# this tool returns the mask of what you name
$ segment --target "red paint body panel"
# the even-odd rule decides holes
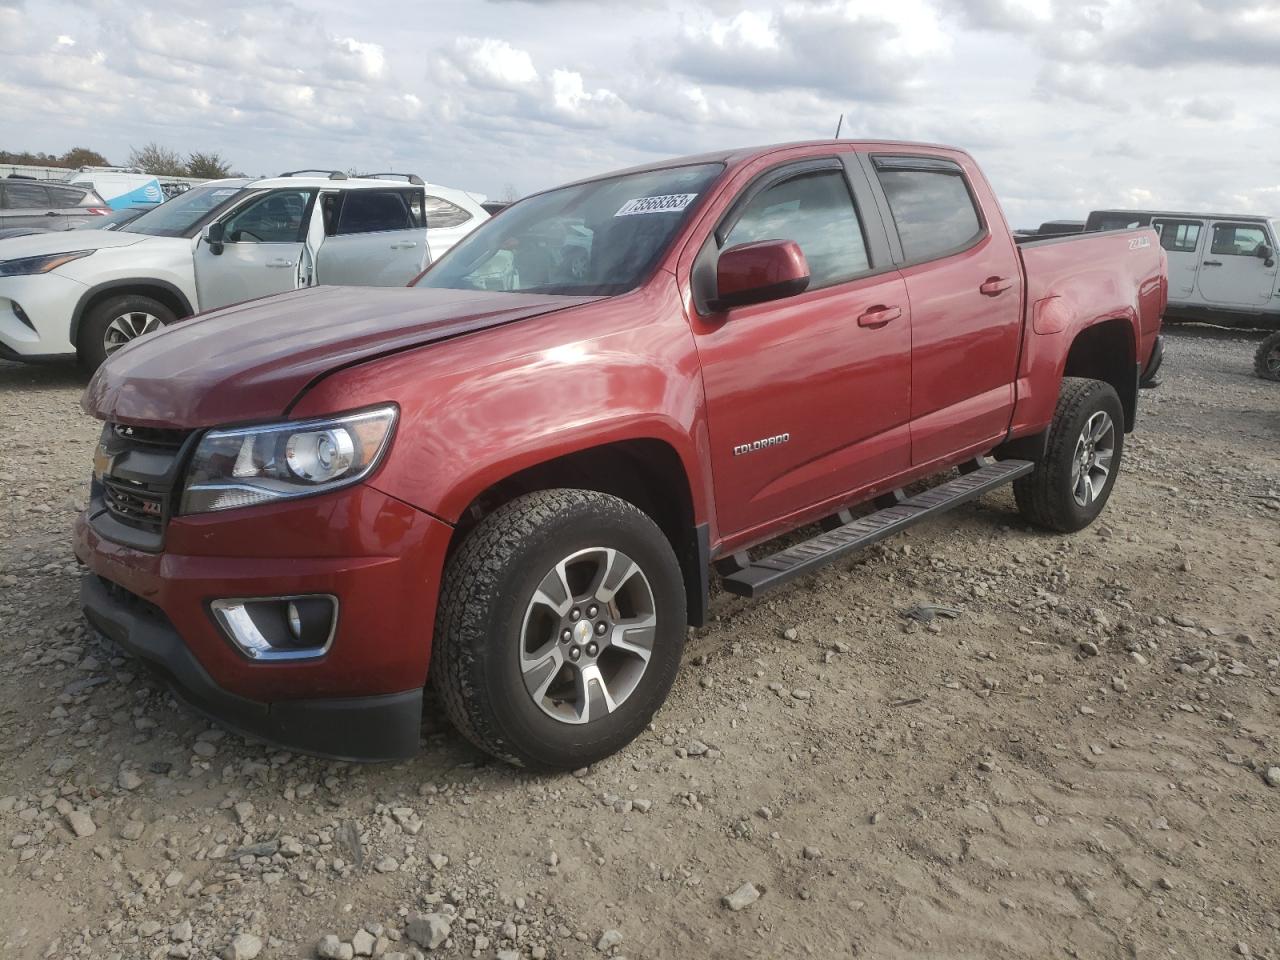
[[[438,586],[452,527],[361,484],[350,489],[321,496],[226,513],[174,518],[168,525],[164,553],[147,553],[112,543],[95,534],[82,514],[75,524],[75,553],[91,570],[161,608],[208,673],[220,686],[253,700],[270,701],[395,693],[423,685],[427,673]],[[249,661],[220,633],[207,609],[209,601],[219,598],[291,595],[301,593],[332,593],[340,598],[339,623],[329,654],[317,660],[267,663]]]
[[[1121,317],[1134,331],[1134,358],[1143,363],[1153,348],[1165,297],[1163,253],[1157,244],[1128,249],[1147,230],[1015,247],[992,190],[967,154],[941,147],[827,141],[712,155],[726,167],[645,283],[631,293],[606,299],[424,289],[318,288],[205,314],[127,348],[98,370],[83,403],[98,418],[142,426],[194,429],[287,417],[307,418],[395,401],[401,411],[396,436],[378,471],[360,485],[327,496],[170,520],[163,554],[146,553],[100,539],[83,518],[76,527],[76,553],[91,569],[161,607],[209,673],[227,689],[258,700],[370,695],[411,689],[426,679],[438,587],[454,525],[483,491],[519,471],[567,454],[619,441],[646,439],[667,443],[682,465],[696,524],[705,524],[713,554],[742,549],[849,505],[991,450],[1000,440],[1042,430],[1051,417],[1073,337],[1093,323]],[[694,260],[715,225],[754,178],[784,162],[888,151],[944,157],[964,166],[987,223],[987,238],[957,255],[919,265],[876,264],[877,273],[830,287],[706,316],[697,311],[690,278]],[[237,654],[206,612],[209,599],[305,592],[335,592],[343,605],[337,636],[328,655],[317,661],[254,663]],[[787,439],[735,457],[733,448],[784,435]],[[885,230],[875,210],[859,209],[869,229]]]

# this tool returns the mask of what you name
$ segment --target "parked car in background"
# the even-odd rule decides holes
[[[1169,261],[1169,299],[1167,318],[1201,320],[1223,325],[1280,329],[1280,257],[1280,218],[1259,215],[1213,214],[1142,210],[1101,210],[1090,213],[1086,225],[1087,232],[1151,227],[1156,230]]]
[[[35,227],[52,230],[66,230],[111,212],[110,208],[101,196],[89,185],[72,185],[57,181],[45,181],[12,175],[0,180],[0,229]]]
[[[459,731],[491,754],[536,769],[577,769],[616,751],[646,728],[678,672],[687,629],[708,617],[712,563],[728,591],[752,598],[1008,482],[1025,519],[1052,532],[1080,531],[1100,515],[1114,487],[1138,409],[1137,376],[1157,361],[1166,259],[1151,230],[1015,242],[988,182],[968,153],[925,144],[835,140],[726,151],[650,164],[528,196],[470,234],[408,289],[311,289],[209,313],[122,349],[99,369],[84,394],[83,409],[104,422],[87,509],[75,522],[75,552],[87,569],[80,593],[89,623],[153,666],[200,709],[253,736],[341,759],[400,759],[418,750],[427,678]],[[828,532],[780,548],[766,542],[822,520]],[[956,468],[960,474],[911,496],[903,488]]]
[[[59,229],[84,230],[115,230],[132,221],[151,207],[144,207],[114,211]],[[0,239],[43,233],[54,232],[56,228],[30,226],[28,227],[16,227],[0,229]]]
[[[66,182],[91,186],[113,209],[118,210],[139,206],[156,205],[168,198],[158,178],[137,168],[84,166],[69,177]]]
[[[427,195],[422,184],[303,171],[275,178],[211,180],[147,211],[116,231],[67,231],[0,240],[0,356],[20,360],[75,356],[91,370],[126,342],[198,311],[318,284],[403,286],[430,263]],[[481,212],[457,218],[460,226],[486,215]]]

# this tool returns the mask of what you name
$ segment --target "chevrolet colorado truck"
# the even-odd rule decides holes
[[[1096,518],[1110,496],[1137,412],[1139,378],[1159,362],[1158,331],[1167,293],[1164,251],[1150,229],[1015,242],[985,176],[965,151],[906,143],[827,141],[724,152],[653,164],[531,195],[486,222],[404,289],[315,287],[207,313],[120,348],[93,377],[82,405],[104,423],[87,508],[74,527],[85,614],[93,626],[157,669],[190,704],[242,733],[319,754],[362,761],[408,757],[418,748],[425,683],[431,682],[458,730],[488,753],[535,769],[574,769],[616,751],[642,732],[672,687],[688,626],[706,619],[713,569],[727,591],[752,597],[1007,482],[1027,520],[1050,531],[1075,532]],[[824,532],[778,551],[768,541],[818,522]]]

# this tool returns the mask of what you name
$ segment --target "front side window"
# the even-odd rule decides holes
[[[48,195],[45,186],[37,184],[8,182],[4,186],[4,207],[10,209],[46,208],[50,206]]]
[[[804,254],[810,270],[809,290],[832,285],[849,279],[870,269],[862,228],[843,173],[834,169],[805,173],[768,187],[753,198],[726,235],[723,248],[756,241],[774,239],[795,241]]]
[[[1268,241],[1265,231],[1261,226],[1230,224],[1214,224],[1211,253],[1220,256],[1256,256],[1257,248]]]
[[[450,249],[416,284],[422,288],[479,289],[576,296],[612,296],[632,290],[647,278],[690,215],[724,169],[722,164],[712,163],[632,173],[560,188],[520,200],[499,217],[487,220]],[[435,226],[428,206],[428,225]]]
[[[409,229],[414,225],[409,201],[401,190],[351,190],[343,197],[337,223],[337,235],[344,235]]]
[[[426,212],[428,227],[433,228],[443,228],[460,226],[472,218],[472,214],[463,208],[449,201],[439,197],[426,195]]]
[[[314,190],[277,190],[268,193],[250,202],[225,221],[225,240],[232,243],[297,243],[305,237],[306,215]]]
[[[1152,226],[1159,232],[1161,247],[1170,252],[1193,252],[1197,249],[1202,223],[1193,221],[1153,221]]]
[[[924,261],[960,251],[974,242],[982,232],[982,224],[960,167],[943,161],[929,161],[931,169],[914,169],[909,166],[883,166],[877,160],[877,176],[888,201],[907,262]]]

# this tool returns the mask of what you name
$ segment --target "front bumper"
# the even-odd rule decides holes
[[[167,523],[163,552],[151,552],[109,540],[95,528],[91,510],[75,521],[75,551],[91,573],[82,587],[82,604],[89,623],[161,673],[183,699],[232,728],[298,750],[344,759],[385,760],[412,755],[418,743],[422,692],[429,662],[438,583],[453,528],[367,486],[361,485],[328,495],[222,513],[175,517]],[[340,597],[341,610],[333,640],[324,656],[303,660],[262,662],[247,658],[224,634],[209,610],[213,600],[323,593]]]
[[[9,359],[32,361],[74,356],[76,349],[70,338],[71,319],[77,304],[87,289],[84,284],[54,273],[0,278],[0,354]]]
[[[422,687],[393,694],[364,697],[292,700],[265,703],[240,696],[216,684],[163,614],[93,574],[84,576],[79,595],[88,622],[160,676],[179,698],[201,713],[236,732],[296,750],[344,760],[361,761],[387,761],[409,758],[417,751],[422,709]]]

